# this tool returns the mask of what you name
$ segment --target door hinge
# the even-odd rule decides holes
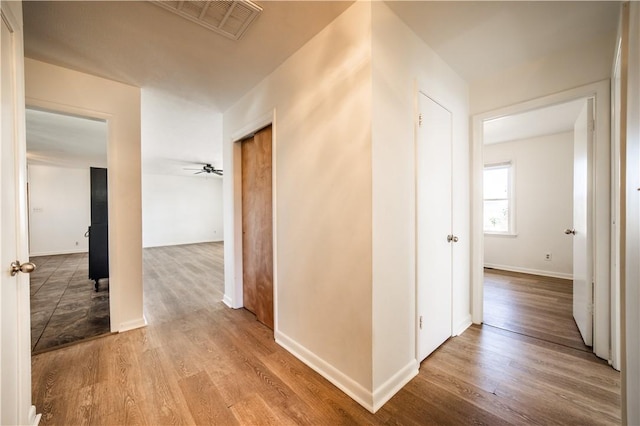
[[[589,126],[591,131],[594,132],[595,132],[596,124],[595,120],[591,120],[590,122],[590,126]]]
[[[421,113],[419,113],[418,118],[418,123],[419,127],[422,127],[423,121],[423,114]]]
[[[423,327],[423,316],[420,316],[419,319],[419,329],[422,329]]]

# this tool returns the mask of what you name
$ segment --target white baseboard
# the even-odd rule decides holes
[[[388,401],[413,378],[419,374],[419,365],[417,361],[413,359],[388,380],[376,389],[373,391],[373,414],[384,405]]]
[[[146,318],[144,316],[141,318],[124,322],[120,324],[118,331],[119,332],[124,332],[138,328],[145,327],[147,324]]]
[[[560,272],[533,269],[511,266],[485,263],[484,267],[508,271],[513,272],[523,273],[542,276],[572,280],[574,275]]]
[[[143,248],[168,247],[173,246],[187,245],[200,244],[216,242],[222,242],[225,240],[222,238],[218,238],[218,239],[198,241],[184,242],[166,242],[147,244],[143,243]]]
[[[226,293],[223,297],[222,302],[227,306],[232,309],[234,308],[233,306],[231,297],[229,297]]]
[[[29,424],[33,426],[37,426],[39,423],[41,419],[41,414],[37,414],[36,409],[36,407],[32,405],[29,410],[28,419]]]
[[[471,314],[469,314],[453,328],[454,333],[453,336],[458,336],[462,334],[472,323],[472,318]]]
[[[306,348],[296,342],[281,332],[275,332],[275,338],[276,342],[304,363],[337,387],[358,403],[371,412],[374,413],[373,394],[361,385]]]
[[[35,252],[29,253],[30,258],[31,257],[43,256],[47,256],[62,255],[69,254],[88,253],[88,251],[85,247],[84,249],[66,250],[57,251],[39,252]]]
[[[419,373],[419,365],[415,359],[413,359],[372,393],[340,371],[316,355],[281,332],[276,332],[276,342],[299,359],[369,411],[374,413],[379,409],[413,378]]]

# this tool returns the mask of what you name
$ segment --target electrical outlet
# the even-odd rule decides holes
[[[545,258],[544,256],[545,261],[551,261],[552,259],[552,254],[550,253],[545,253]]]

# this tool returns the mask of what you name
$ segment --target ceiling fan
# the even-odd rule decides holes
[[[209,174],[212,173],[221,176],[223,175],[223,171],[222,169],[218,169],[207,163],[208,164],[204,164],[202,168],[198,169],[183,169],[186,170],[193,170],[197,171],[193,174],[198,174],[205,173]]]

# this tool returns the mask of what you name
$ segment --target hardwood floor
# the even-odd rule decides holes
[[[193,268],[169,269],[166,263],[175,258],[170,247],[145,252],[145,300],[150,303],[146,308],[153,319],[147,327],[79,344],[33,357],[33,402],[42,416],[42,425],[89,424],[93,425],[132,424],[308,424],[317,425],[362,424],[414,425],[423,424],[620,424],[620,374],[592,355],[583,351],[491,327],[472,326],[459,337],[451,338],[422,363],[419,374],[374,415],[367,411],[274,342],[272,332],[247,311],[230,309],[221,303],[213,288],[218,278],[198,277]],[[206,298],[198,308],[195,299],[210,297],[218,299],[211,304]],[[201,261],[192,250],[191,261],[200,268]],[[191,308],[175,307],[184,297]]]
[[[94,281],[88,279],[88,264],[87,253],[32,257],[31,259],[38,267],[30,275],[31,311],[31,352],[36,353],[102,335],[110,332],[108,280],[100,280],[99,292],[94,291]]]
[[[485,269],[484,278],[484,324],[485,324],[585,351],[592,352],[592,349],[584,344],[572,315],[572,281],[568,280],[490,269]]]
[[[224,295],[223,242],[208,243],[146,248],[143,253],[144,314],[149,324],[155,324],[173,320],[189,313],[214,306],[220,302]]]

